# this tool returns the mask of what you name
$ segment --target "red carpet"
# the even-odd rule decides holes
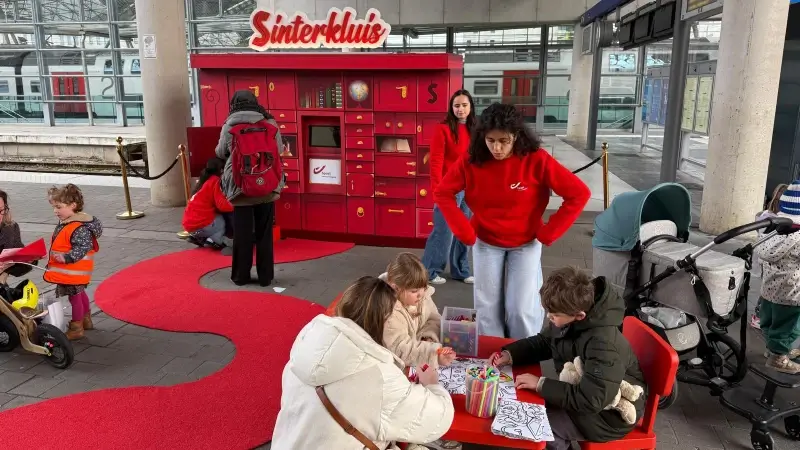
[[[0,413],[1,447],[5,449],[77,447],[83,449],[140,449],[144,448],[251,449],[270,440],[279,408],[281,373],[296,335],[309,320],[324,311],[322,307],[300,299],[269,293],[211,291],[198,285],[199,278],[208,272],[228,266],[231,260],[209,250],[195,249],[165,255],[142,262],[121,271],[104,281],[97,289],[95,301],[104,312],[121,320],[156,329],[189,332],[206,332],[225,336],[236,345],[236,355],[232,363],[219,372],[195,382],[169,387],[139,387],[108,389],[59,398]],[[289,239],[276,243],[275,252],[276,263],[294,262],[322,257],[346,251],[354,245]],[[31,431],[34,424],[51,424],[40,431]]]

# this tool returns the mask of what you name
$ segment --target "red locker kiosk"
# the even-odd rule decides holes
[[[250,89],[277,121],[284,141],[283,164],[289,182],[276,204],[276,218],[283,235],[376,245],[421,247],[432,228],[432,194],[430,190],[428,153],[434,127],[445,118],[451,93],[462,87],[463,62],[461,56],[443,53],[407,54],[345,52],[325,53],[192,54],[190,63],[199,73],[202,126],[189,129],[193,168],[202,168],[217,142],[207,137],[218,133],[228,113],[229,99],[237,89]]]

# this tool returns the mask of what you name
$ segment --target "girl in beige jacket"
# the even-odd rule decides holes
[[[415,254],[405,252],[399,254],[389,265],[386,272],[379,277],[390,284],[395,290],[398,299],[384,329],[384,345],[407,365],[420,367],[425,364],[435,369],[441,365],[448,366],[457,356],[451,348],[443,348],[440,342],[441,316],[432,298],[435,289],[428,285],[428,273],[421,261]]]

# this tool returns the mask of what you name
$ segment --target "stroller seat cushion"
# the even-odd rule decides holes
[[[745,271],[745,263],[742,259],[726,254],[708,250],[696,260],[698,272],[709,292],[711,306],[715,314],[722,316],[730,314],[734,309]],[[692,275],[684,271],[679,271],[654,287],[650,298],[662,304],[676,308],[698,317],[708,318],[708,313],[704,305],[696,297],[692,281]],[[698,250],[698,247],[689,243],[669,242],[657,242],[646,249],[642,256],[642,269],[640,273],[641,284],[659,274],[682,259]]]
[[[653,237],[661,235],[667,235],[677,237],[678,235],[678,228],[674,221],[667,220],[658,220],[656,221],[648,222],[640,226],[639,237],[640,242],[645,242]]]

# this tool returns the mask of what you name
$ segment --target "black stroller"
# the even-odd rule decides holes
[[[756,246],[779,232],[788,233],[792,225],[791,220],[780,218],[763,220],[735,228],[720,235],[702,248],[688,243],[691,208],[690,195],[684,187],[675,183],[665,183],[646,191],[624,193],[616,197],[609,208],[596,218],[593,242],[593,270],[595,276],[604,276],[626,300],[626,314],[636,316],[647,323],[675,349],[680,358],[677,380],[710,388],[712,395],[719,395],[729,386],[743,380],[747,372],[746,353],[746,321],[741,319],[746,315],[753,251]],[[711,249],[737,236],[766,229],[764,238],[753,244],[748,244],[729,255]],[[659,407],[663,409],[672,405],[678,397],[678,383],[674,383],[672,395],[660,399]],[[741,320],[739,343],[727,334],[728,327]]]

